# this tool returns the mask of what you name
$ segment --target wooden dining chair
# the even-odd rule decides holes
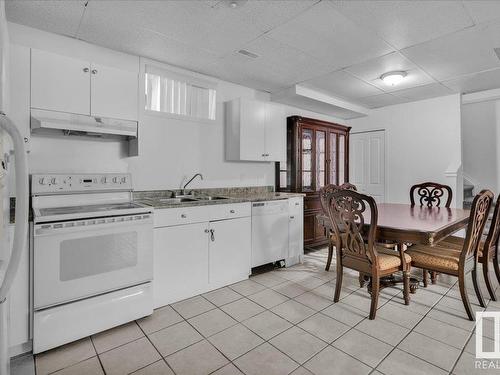
[[[459,288],[464,306],[469,319],[474,320],[473,314],[468,297],[465,282],[465,276],[471,272],[475,291],[481,307],[486,307],[477,281],[477,258],[479,245],[484,227],[489,214],[492,201],[494,197],[492,192],[488,190],[482,190],[473,200],[467,232],[462,248],[459,252],[453,247],[438,244],[434,247],[423,245],[414,245],[406,251],[412,258],[412,265],[415,267],[446,274],[458,277],[459,283]]]
[[[432,182],[425,182],[414,185],[410,188],[410,202],[412,206],[416,206],[415,199],[416,197],[420,206],[435,207],[442,207],[442,200],[447,199],[444,203],[444,207],[449,208],[451,204],[453,195],[452,190],[450,186]],[[428,273],[426,270],[422,270],[424,288],[428,286]],[[431,283],[435,284],[437,276],[437,272],[431,272]]]
[[[451,187],[449,186],[433,182],[425,182],[419,184],[413,185],[410,189],[410,201],[412,206],[415,206],[415,195],[418,195],[418,201],[421,206],[434,207],[438,207],[442,206],[442,200],[444,196],[446,196],[446,200],[443,207],[449,208],[451,204],[453,195]]]
[[[403,271],[405,304],[409,304],[409,274],[411,267],[411,258],[405,253],[400,257],[389,250],[377,247],[375,242],[376,236],[378,214],[376,202],[372,197],[350,190],[340,189],[331,193],[327,205],[327,213],[334,229],[337,253],[337,270],[334,303],[339,301],[342,284],[344,267],[350,268],[370,277],[369,289],[371,296],[371,305],[369,319],[375,319],[380,288],[380,278],[401,271]],[[369,224],[365,226],[365,216],[369,216]]]
[[[484,278],[487,289],[492,300],[496,301],[497,299],[493,289],[489,274],[489,269],[490,261],[492,261],[498,284],[500,281],[500,273],[498,253],[498,248],[500,233],[500,194],[496,202],[491,222],[490,227],[487,233],[479,243],[478,254],[478,262],[482,264]],[[455,248],[459,251],[463,246],[465,238],[452,236],[440,242],[440,245]]]
[[[343,189],[357,191],[357,187],[355,185],[348,183],[344,183],[340,185],[330,184],[325,186],[320,189],[320,201],[322,209],[324,214],[328,215],[327,211],[327,207],[329,199],[332,193],[340,189]],[[325,268],[326,271],[329,271],[331,264],[333,256],[333,248],[336,241],[333,231],[329,231],[328,236],[328,256]]]

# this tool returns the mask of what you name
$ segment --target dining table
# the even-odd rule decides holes
[[[377,209],[378,213],[377,222],[376,241],[383,244],[394,244],[399,251],[404,251],[408,244],[418,244],[430,246],[434,246],[447,237],[465,228],[469,221],[470,211],[465,209],[440,207],[432,207],[393,203],[377,203]],[[317,222],[324,227],[328,231],[333,230],[331,220],[324,213],[317,215]],[[367,211],[363,214],[365,227],[370,224],[370,215],[368,207]],[[418,279],[412,278],[410,285],[413,294],[418,287]],[[329,250],[329,262],[331,260],[333,249],[330,243]],[[400,281],[393,278],[389,283],[393,284]]]

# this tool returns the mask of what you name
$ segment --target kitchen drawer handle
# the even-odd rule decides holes
[[[262,154],[263,157],[266,157],[270,155],[267,153]]]
[[[290,216],[290,219],[294,219],[296,217],[294,216]]]
[[[181,214],[181,218],[186,218],[187,217],[186,214]]]
[[[86,73],[90,72],[89,71],[89,69],[90,68],[87,67],[83,68],[83,72]]]
[[[235,212],[236,211],[232,209],[231,211],[230,209],[230,213],[234,214]]]
[[[301,204],[298,202],[296,202],[295,205],[298,206]]]

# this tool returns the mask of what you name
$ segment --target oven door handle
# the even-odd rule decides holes
[[[120,219],[118,218],[107,218],[67,222],[44,224],[35,224],[34,229],[34,236],[44,236],[68,234],[71,233],[99,231],[105,229],[129,227],[140,227],[147,226],[153,229],[153,219],[151,215],[145,215],[148,217],[138,216],[131,216],[130,219],[117,221]]]

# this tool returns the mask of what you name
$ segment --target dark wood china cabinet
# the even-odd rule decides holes
[[[327,239],[324,227],[317,222],[316,215],[322,212],[319,197],[319,189],[328,184],[341,184],[348,181],[349,177],[348,155],[349,151],[349,135],[350,127],[334,123],[297,116],[287,117],[287,162],[276,162],[276,191],[295,192],[306,194],[304,201],[304,247],[313,247],[327,244]]]

